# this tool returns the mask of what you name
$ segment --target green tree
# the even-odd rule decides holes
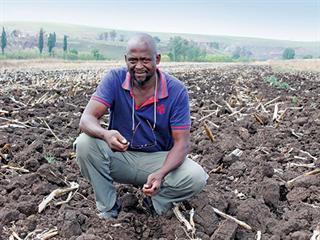
[[[55,48],[56,45],[56,33],[54,31],[53,36],[53,42]]]
[[[38,42],[38,48],[41,55],[43,50],[44,44],[44,33],[42,28],[41,28],[39,33]]]
[[[3,26],[1,37],[1,46],[2,54],[4,54],[4,50],[7,45],[7,36],[4,28]]]
[[[169,50],[168,57],[169,55],[170,60],[175,61],[196,61],[200,59],[202,57],[206,55],[206,52],[199,47],[196,42],[186,40],[179,36],[177,37],[170,38],[168,46]]]
[[[55,46],[55,40],[56,38],[55,33],[50,33],[49,35],[47,44],[48,48],[49,55],[52,56],[53,54],[53,49]]]
[[[126,37],[122,34],[120,34],[119,39],[120,42],[124,42],[125,38]]]
[[[219,43],[220,42],[211,42],[210,41],[209,46],[214,49],[219,49],[220,48]]]
[[[104,32],[100,34],[99,33],[98,38],[99,40],[103,40],[107,41],[108,39],[108,34],[109,36],[108,32]]]
[[[63,51],[66,52],[67,52],[68,46],[67,37],[68,36],[64,35],[63,42]]]
[[[105,59],[103,55],[99,52],[99,50],[95,48],[94,50],[93,48],[92,52],[91,50],[92,54],[96,60],[104,60]]]
[[[104,32],[103,37],[106,42],[108,39],[108,34],[109,36],[108,32]]]
[[[69,51],[68,55],[68,59],[75,60],[79,59],[78,58],[78,53],[77,49],[71,48]]]
[[[291,48],[288,48],[284,49],[282,56],[283,59],[294,59],[295,55],[295,50]]]
[[[200,59],[200,58],[205,56],[206,54],[206,52],[200,48],[198,46],[195,42],[191,41],[189,41],[187,45],[186,52],[186,60],[191,61],[196,61]]]
[[[188,41],[179,36],[171,38],[170,38],[168,46],[169,47],[169,51],[168,55],[171,61],[180,61],[185,60]]]
[[[304,56],[303,59],[312,59],[314,57],[310,54],[308,54]]]
[[[241,56],[241,49],[238,45],[237,48],[236,46],[232,52],[232,58],[235,59],[239,59]]]
[[[110,34],[109,35],[111,40],[114,41],[115,41],[117,34],[115,30],[110,31]]]

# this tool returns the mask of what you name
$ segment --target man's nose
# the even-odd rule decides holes
[[[144,65],[143,65],[142,61],[138,60],[138,61],[135,67],[138,68],[143,68]]]

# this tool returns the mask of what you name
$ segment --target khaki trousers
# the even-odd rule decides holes
[[[98,210],[103,211],[108,211],[113,207],[117,198],[113,181],[121,183],[132,184],[141,186],[146,183],[148,175],[160,169],[166,158],[168,152],[163,151],[150,153],[132,151],[120,152],[113,152],[105,141],[100,139],[91,137],[83,132],[76,140],[75,144],[76,148],[77,161],[81,172],[84,177],[89,180],[93,187]],[[198,193],[204,188],[208,176],[200,165],[188,158],[179,167],[168,174],[164,179],[159,192],[151,198],[156,212],[160,215],[164,213],[171,208],[174,202],[179,202],[185,200]]]

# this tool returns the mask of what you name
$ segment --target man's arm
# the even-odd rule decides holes
[[[107,107],[103,104],[99,102],[94,100],[90,100],[85,109],[81,117],[79,126],[82,131],[87,134],[93,137],[99,138],[105,140],[111,149],[119,151],[126,151],[128,147],[128,142],[118,131],[114,130],[107,130],[103,128],[100,124],[99,119],[107,112]]]
[[[190,130],[177,130],[172,132],[173,140],[174,138],[174,143],[173,148],[169,152],[163,165],[158,171],[153,173],[149,175],[146,183],[143,188],[143,192],[147,195],[152,196],[156,194],[160,189],[161,184],[162,180],[167,174],[175,169],[181,165],[184,161],[189,151],[190,137]]]

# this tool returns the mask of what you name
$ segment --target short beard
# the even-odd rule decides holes
[[[136,79],[134,75],[133,74],[133,79],[135,83],[137,83],[139,87],[143,87],[144,86],[151,80],[152,76],[146,76],[146,79],[143,81],[142,82]]]

